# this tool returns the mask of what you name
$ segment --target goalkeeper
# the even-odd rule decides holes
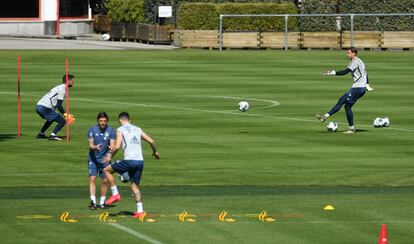
[[[62,105],[64,99],[66,94],[66,74],[63,77],[63,84],[54,87],[45,95],[39,100],[36,107],[36,111],[40,117],[46,120],[40,131],[37,136],[37,138],[47,138],[50,140],[63,140],[56,135],[65,125],[67,121],[61,116],[63,115],[67,120],[68,124],[73,123],[74,119],[73,115],[66,115],[65,111]],[[48,129],[53,122],[56,122],[57,124],[52,132],[48,138],[45,134],[46,130]],[[74,75],[68,75],[68,88],[72,87],[74,83]],[[62,115],[58,114],[55,110],[57,109]]]
[[[328,112],[324,114],[317,114],[316,116],[320,121],[324,122],[327,118],[331,116],[340,110],[343,105],[345,106],[346,115],[349,126],[349,130],[348,130],[343,133],[347,134],[351,134],[355,133],[355,130],[353,117],[352,106],[364,95],[366,90],[370,91],[374,90],[368,85],[368,77],[367,73],[365,69],[365,65],[362,60],[357,57],[358,50],[354,47],[350,47],[347,52],[347,57],[351,60],[348,66],[345,70],[338,71],[332,70],[325,71],[323,75],[345,75],[351,72],[354,83],[351,88],[340,98],[335,106]]]

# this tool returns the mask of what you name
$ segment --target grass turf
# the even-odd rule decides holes
[[[156,223],[140,223],[126,215],[135,208],[127,187],[120,188],[125,198],[117,207],[108,210],[118,224],[163,243],[210,243],[214,241],[226,243],[373,243],[377,240],[382,222],[387,224],[390,239],[394,243],[410,243],[414,236],[413,201],[413,153],[414,131],[412,66],[414,61],[412,52],[361,52],[360,56],[366,63],[372,86],[377,90],[366,95],[353,107],[358,134],[327,133],[325,126],[314,118],[314,113],[326,112],[350,86],[350,77],[322,77],[321,72],[327,68],[342,69],[347,63],[345,53],[336,51],[246,51],[214,52],[195,50],[167,51],[20,51],[22,58],[22,138],[16,138],[16,51],[1,51],[0,93],[2,100],[0,115],[0,137],[2,165],[0,176],[0,238],[9,243],[42,243],[52,239],[61,242],[132,242],[140,238],[98,220],[99,211],[88,211],[87,151],[86,132],[95,122],[96,114],[101,111],[108,112],[112,126],[116,127],[116,115],[122,111],[129,111],[132,120],[157,140],[162,159],[158,162],[151,159],[148,146],[144,147],[146,160],[142,183],[145,209],[155,215]],[[59,82],[64,72],[64,57],[69,56],[70,70],[77,78],[71,91],[70,113],[75,114],[76,122],[71,128],[71,143],[33,139],[43,122],[34,111],[37,100]],[[390,117],[391,128],[374,129],[371,125],[374,117]],[[196,214],[197,223],[179,223],[177,214],[185,211]],[[79,223],[61,223],[58,217],[64,210],[79,219]],[[223,209],[236,219],[235,223],[220,223],[216,217]],[[263,223],[255,216],[265,209],[277,222]],[[249,101],[251,109],[246,113],[237,112],[236,105],[243,98]],[[342,110],[331,119],[339,122],[340,130],[347,129],[345,116]],[[332,204],[337,210],[323,211],[325,204]],[[43,215],[49,218],[34,219],[32,215]]]

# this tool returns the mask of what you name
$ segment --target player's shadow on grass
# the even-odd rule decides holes
[[[133,216],[134,214],[133,212],[129,211],[121,211],[117,213],[114,213],[108,215],[115,217],[113,216]]]
[[[0,141],[4,141],[13,139],[17,138],[17,135],[15,134],[0,134]]]
[[[339,130],[336,132],[322,131],[318,133],[322,134],[333,133],[341,134],[347,130],[345,130],[339,131]],[[369,132],[369,130],[363,129],[356,129],[356,131],[355,129],[356,133],[367,132]]]

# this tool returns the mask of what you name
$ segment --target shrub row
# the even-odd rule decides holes
[[[184,3],[245,3],[268,2],[276,3],[289,2],[294,2],[294,0],[145,0],[145,21],[148,23],[152,23],[156,14],[156,8],[154,7],[166,5],[168,6],[172,6],[173,10],[173,17],[166,19],[166,23],[173,24],[177,24],[178,17],[179,13],[180,5]]]
[[[341,10],[345,13],[414,13],[414,0],[387,0],[375,1],[375,3],[371,0],[346,0],[341,7]],[[414,31],[414,17],[406,17],[354,17],[354,30],[365,31],[381,30],[384,31]],[[343,25],[343,30],[350,30],[350,18],[345,18],[342,23]]]
[[[379,0],[377,1],[367,0],[307,0],[302,3],[301,13],[307,14],[316,13],[385,13],[414,13],[414,0]],[[410,31],[414,30],[414,17],[354,17],[354,30],[361,31]],[[337,20],[336,17],[301,17],[299,20],[299,29],[302,31],[333,31],[338,30]],[[340,30],[346,31],[350,30],[350,17],[342,17],[341,19]]]
[[[284,3],[225,3],[221,4],[207,3],[181,3],[179,10],[179,29],[192,30],[215,30],[219,29],[219,14],[274,14],[297,13],[296,4],[286,2]],[[229,18],[225,18],[223,22],[223,29],[229,31],[283,31],[285,23],[284,17],[233,17]],[[290,18],[288,28],[293,31],[297,27],[296,18]]]
[[[106,7],[108,12],[108,16],[112,23],[129,22],[136,22],[138,23],[143,21],[144,17],[144,0],[111,0],[106,2]]]

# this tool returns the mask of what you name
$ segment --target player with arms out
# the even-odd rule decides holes
[[[59,114],[54,110],[58,109],[60,113],[66,117],[65,109],[63,108],[62,104],[66,94],[66,74],[63,77],[63,84],[57,86],[53,88],[45,95],[39,100],[36,106],[36,111],[40,117],[46,120],[46,121],[37,136],[37,138],[47,138],[50,140],[63,140],[56,135],[66,124],[66,120]],[[45,136],[45,132],[50,126],[54,122],[58,123],[49,137]],[[68,88],[72,87],[74,83],[74,76],[69,74],[68,77]],[[68,124],[74,121],[73,115],[68,115]]]
[[[89,154],[88,155],[88,172],[89,178],[90,202],[89,209],[94,210],[98,207],[104,210],[105,206],[105,201],[107,190],[107,180],[103,171],[105,164],[103,160],[108,152],[109,154],[111,148],[114,148],[115,142],[115,130],[111,127],[108,124],[109,119],[107,114],[104,112],[100,112],[97,116],[97,125],[91,127],[88,131]],[[102,178],[100,203],[101,204],[97,205],[96,200],[96,179],[98,174]]]
[[[357,57],[358,50],[354,47],[350,47],[347,51],[347,57],[351,60],[347,68],[344,70],[339,71],[331,70],[324,72],[324,75],[345,75],[351,72],[354,83],[351,88],[340,98],[335,106],[328,112],[324,114],[317,114],[316,116],[320,121],[325,122],[327,118],[338,112],[343,105],[345,106],[346,115],[349,126],[349,130],[348,130],[343,133],[350,134],[355,133],[355,129],[354,125],[352,107],[358,100],[360,98],[364,95],[366,90],[370,91],[374,90],[368,85],[368,77],[367,73],[365,69],[365,65],[362,60]]]
[[[112,195],[104,204],[109,205],[122,200],[116,185],[112,173],[116,172],[122,174],[128,172],[131,183],[131,189],[135,197],[137,209],[133,216],[135,218],[139,218],[144,212],[140,189],[139,188],[140,181],[144,165],[143,155],[142,154],[141,139],[149,143],[151,147],[154,158],[158,160],[160,157],[157,151],[155,141],[140,128],[134,125],[130,124],[129,114],[126,112],[120,112],[118,119],[121,126],[117,129],[116,136],[115,146],[111,152],[104,160],[105,163],[109,162],[116,153],[122,147],[124,154],[124,158],[111,165],[106,166],[104,170],[106,176],[111,187]]]

